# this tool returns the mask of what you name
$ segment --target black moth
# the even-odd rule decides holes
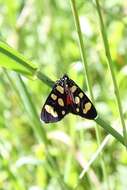
[[[91,119],[92,119],[96,118],[97,114],[97,112],[95,108],[92,103],[82,90],[80,89],[78,85],[65,74],[61,79],[56,82],[43,107],[41,113],[41,120],[45,122],[46,123],[51,123],[59,121],[63,118],[66,114],[71,113],[78,115],[84,118]]]

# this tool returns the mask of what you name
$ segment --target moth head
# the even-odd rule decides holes
[[[64,74],[62,78],[62,79],[67,81],[69,78],[67,74]]]
[[[67,74],[64,74],[62,78],[64,89],[65,87],[65,92],[67,87],[68,89],[68,84],[69,78]]]

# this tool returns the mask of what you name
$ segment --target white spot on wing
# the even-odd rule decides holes
[[[65,111],[63,109],[62,114],[63,115],[65,115]]]
[[[58,115],[56,111],[54,111],[53,107],[49,105],[46,104],[45,106],[45,110],[54,117],[58,117]]]
[[[83,97],[83,93],[81,91],[79,94],[80,99],[81,98]]]
[[[92,105],[90,104],[92,103],[88,102],[85,104],[84,105],[83,113],[85,114],[90,110]]]
[[[75,103],[78,104],[80,103],[80,98],[76,96],[75,99]]]
[[[59,86],[56,86],[57,91],[61,93],[62,95],[64,92],[64,88],[62,86],[58,85]]]
[[[64,106],[64,102],[62,98],[58,98],[58,103],[60,106]]]
[[[70,89],[73,94],[76,90],[77,88],[77,87],[75,85],[70,88]]]
[[[54,94],[51,94],[51,98],[54,100],[58,99],[56,98],[58,97]]]

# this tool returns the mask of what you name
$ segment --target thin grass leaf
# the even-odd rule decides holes
[[[35,65],[34,67],[30,61],[29,61],[22,55],[20,53],[9,46],[1,41],[0,42],[0,66],[7,69],[13,70],[20,73],[24,75],[33,76],[34,76],[34,75],[36,71]]]
[[[98,124],[106,130],[104,131],[107,131],[109,133],[120,142],[122,143],[120,144],[122,144],[126,147],[124,140],[124,139],[120,133],[119,133],[106,122],[99,116],[94,120],[98,123],[96,124]]]
[[[103,17],[102,17],[100,5],[98,0],[95,0],[96,4],[97,12],[99,17],[101,32],[103,40],[105,51],[105,52],[108,62],[107,62],[109,67],[112,79],[114,90],[114,92],[115,94],[118,107],[120,118],[123,129],[123,134],[126,147],[127,147],[127,132],[125,123],[123,113],[121,102],[120,95],[119,96],[119,91],[116,78],[114,70],[113,65],[112,59],[110,51],[109,44],[106,32],[106,29],[103,21]]]
[[[102,151],[108,142],[110,137],[112,136],[108,135],[107,135],[103,141],[100,146],[95,153],[94,153],[89,161],[81,173],[79,177],[79,179],[82,179],[85,174],[88,170],[92,164],[96,159]]]
[[[78,187],[81,182],[81,181],[86,173],[86,171],[87,173],[90,167],[97,158],[102,152],[103,148],[104,149],[108,142],[111,136],[109,135],[108,134],[100,145],[96,152],[93,154],[91,158],[85,166],[80,175],[79,178],[80,182],[79,180],[75,187],[75,189],[78,189]]]
[[[62,190],[66,189],[69,190],[69,188],[64,182],[58,166],[57,164],[52,157],[49,150],[49,144],[50,144],[48,139],[47,138],[46,132],[44,127],[42,127],[42,125],[39,120],[39,116],[40,117],[37,112],[36,108],[32,100],[28,90],[26,87],[26,86],[22,79],[19,75],[15,74],[16,83],[17,85],[15,86],[12,80],[8,80],[12,82],[12,85],[14,85],[14,89],[16,90],[16,94],[18,91],[18,96],[20,97],[28,115],[30,119],[35,136],[40,143],[44,143],[46,147],[46,158],[47,165],[45,165],[45,169],[47,166],[47,171],[48,171],[50,175],[56,176],[57,179],[59,184],[60,184]],[[10,78],[9,76],[8,74],[8,78]],[[17,87],[17,91],[16,89]],[[57,171],[56,169],[57,167]],[[7,75],[7,72],[6,73]],[[51,172],[52,171],[54,172]]]
[[[77,31],[79,40],[79,44],[82,58],[82,60],[84,64],[85,75],[86,77],[87,87],[89,91],[91,98],[91,99],[94,104],[94,98],[92,90],[92,88],[90,80],[90,76],[89,72],[88,65],[86,58],[85,52],[85,48],[82,36],[80,24],[79,19],[78,12],[76,6],[75,0],[71,0],[71,5],[74,18],[75,24]],[[107,182],[107,187],[108,185],[108,180],[107,175],[106,168],[103,156],[102,154],[100,158],[101,161],[101,165],[103,173],[104,178]],[[98,126],[96,124],[95,128],[97,141],[98,146],[100,146],[101,138],[101,134]]]
[[[37,77],[40,80],[45,83],[49,86],[52,87],[54,84],[54,82],[49,78],[39,71],[38,71],[36,67],[21,54],[17,51],[12,48],[6,44],[4,42],[0,41],[0,67],[2,67],[6,69],[12,70],[17,72],[28,77],[33,77],[33,78]]]

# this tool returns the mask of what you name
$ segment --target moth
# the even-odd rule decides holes
[[[87,96],[85,94],[80,88],[73,80],[69,78],[67,74],[64,74],[63,77],[58,80],[53,87],[51,92],[48,97],[42,109],[41,114],[41,120],[45,122],[46,123],[50,123],[57,122],[64,118],[64,116],[70,113],[81,116],[81,117],[89,119],[93,119],[96,118],[97,114],[97,112],[94,106]]]

